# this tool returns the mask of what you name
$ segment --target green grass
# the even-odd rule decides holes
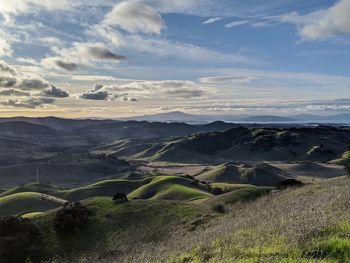
[[[106,180],[98,182],[85,186],[71,189],[67,190],[63,190],[50,185],[34,183],[28,184],[13,188],[1,194],[0,193],[0,197],[23,192],[36,192],[51,195],[62,198],[72,201],[76,201],[86,199],[91,197],[104,196],[112,196],[117,193],[121,192],[127,194],[141,186],[151,181],[151,178],[147,179],[137,180],[126,180],[122,179]]]
[[[32,212],[30,213],[22,214],[21,216],[22,218],[33,219],[36,217],[43,215],[44,215],[44,212]]]
[[[192,180],[186,178],[175,176],[159,176],[154,178],[151,182],[147,184],[142,186],[129,194],[128,197],[131,199],[137,198],[142,199],[164,199],[177,200],[177,197],[184,201],[191,201],[197,199],[208,198],[211,194],[205,192],[205,187],[200,185],[195,184]]]
[[[57,196],[60,191],[58,189],[51,185],[38,183],[31,183],[27,184],[21,185],[0,193],[0,197],[4,197],[5,196],[17,193],[26,192],[34,192],[52,195],[56,195]]]
[[[213,187],[216,187],[221,188],[224,192],[228,192],[230,191],[239,189],[249,187],[253,187],[253,185],[245,184],[237,184],[221,183],[211,183],[212,188]]]
[[[170,186],[160,191],[155,195],[151,198],[154,199],[175,200],[190,201],[194,201],[203,200],[207,199],[212,196],[212,195],[208,193],[201,190],[186,186],[180,185],[170,185]]]
[[[230,213],[216,221],[215,225],[210,226],[204,231],[199,231],[191,235],[198,237],[189,243],[183,253],[175,253],[165,261],[171,263],[194,262],[210,262],[214,263],[225,262],[271,262],[275,263],[284,262],[293,263],[298,262],[345,263],[350,262],[350,213],[347,208],[350,200],[349,188],[350,180],[345,178],[330,179],[317,184],[297,189],[291,189],[272,195],[268,195],[253,202],[245,203],[236,203]]]
[[[136,200],[117,205],[113,203],[110,198],[102,197],[85,200],[83,204],[90,208],[94,212],[89,228],[80,233],[76,233],[61,235],[57,235],[52,227],[53,212],[49,212],[42,216],[34,218],[35,223],[42,229],[45,234],[44,239],[47,249],[46,253],[50,255],[58,255],[67,259],[67,262],[77,262],[76,259],[82,253],[91,255],[98,253],[99,259],[97,262],[112,255],[120,256],[124,256],[132,250],[138,244],[145,244],[149,242],[158,243],[169,238],[169,234],[175,229],[187,229],[191,227],[191,222],[203,217],[207,214],[207,210],[201,207],[180,202],[156,200]],[[114,262],[119,262],[116,258]]]
[[[331,161],[330,163],[341,165],[349,165],[350,163],[350,151],[345,151],[347,152],[344,152],[341,158],[337,159]]]
[[[19,215],[34,212],[41,212],[56,208],[62,206],[54,201],[43,199],[40,193],[30,192],[25,192],[23,193],[18,193],[6,196],[0,198],[0,215],[3,216]]]
[[[91,197],[104,196],[112,196],[117,193],[123,193],[127,194],[140,187],[150,182],[151,178],[148,179],[138,180],[135,181],[118,179],[114,180],[108,180],[99,182],[86,186],[69,190],[63,191],[63,197],[68,200],[81,200],[86,199]]]
[[[241,187],[224,194],[212,197],[205,202],[205,204],[214,206],[215,205],[231,205],[237,203],[237,202],[252,201],[260,197],[269,193],[274,188],[266,187],[259,187],[246,185],[246,186]]]

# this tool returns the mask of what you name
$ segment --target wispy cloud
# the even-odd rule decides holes
[[[213,17],[215,18],[210,18],[202,23],[202,24],[206,25],[204,24],[211,24],[219,21],[223,19],[224,18],[218,17]]]

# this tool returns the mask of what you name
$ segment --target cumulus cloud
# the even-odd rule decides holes
[[[73,71],[77,69],[78,67],[78,65],[74,63],[70,62],[66,62],[62,60],[56,59],[58,60],[54,60],[53,63],[55,63],[57,67],[64,69],[68,71]]]
[[[58,88],[52,85],[51,86],[51,87],[47,89],[44,90],[41,94],[42,96],[47,97],[61,98],[65,98],[69,97],[69,93],[66,91]]]
[[[295,12],[281,16],[280,20],[283,22],[287,22],[296,24],[299,28],[299,33],[303,39],[312,40],[324,39],[332,37],[343,34],[350,34],[350,0],[340,0],[334,5],[328,9],[324,10],[319,10],[306,15],[300,15]]]
[[[103,87],[103,85],[96,84],[94,88],[90,90],[88,90],[80,95],[80,98],[88,100],[107,100],[109,96],[109,95],[108,91],[102,90],[101,90]]]
[[[201,86],[194,82],[190,81],[169,80],[165,81],[136,81],[125,84],[111,85],[99,86],[98,92],[104,91],[108,93],[108,98],[112,99],[115,98],[120,98],[127,97],[129,101],[133,98],[131,101],[136,101],[136,98],[151,98],[155,96],[159,97],[176,98],[198,98],[206,96],[214,92],[214,89],[212,88]]]
[[[73,71],[77,70],[80,64],[86,64],[88,65],[94,62],[105,61],[118,61],[126,59],[126,56],[116,54],[109,50],[104,44],[100,43],[83,43],[75,42],[71,48],[58,48],[54,49],[57,55],[57,56],[46,58],[41,61],[42,65],[43,65],[47,68],[63,69],[67,71]]]
[[[153,8],[149,6],[144,3],[137,1],[130,1],[117,4],[105,17],[103,23],[109,25],[118,27],[128,32],[133,33],[148,33],[159,34],[164,27],[164,22],[161,16]]]
[[[50,84],[45,80],[38,76],[29,76],[20,73],[3,61],[0,61],[0,87],[5,87],[7,88],[12,87],[24,90],[41,90],[50,87]]]
[[[52,104],[56,101],[52,98],[65,98],[69,96],[68,92],[65,91],[54,86],[44,79],[38,76],[32,76],[23,74],[12,67],[3,61],[0,61],[0,96],[10,97],[6,100],[1,100],[0,105],[7,107],[26,108],[32,108],[41,107],[45,105]]]
[[[71,7],[71,4],[69,0],[51,1],[53,0],[12,0],[8,1],[0,1],[0,14],[1,14],[7,19],[9,19],[9,16],[18,14],[22,13],[26,13],[33,12],[39,8],[50,10],[58,10],[67,9]]]
[[[15,69],[10,66],[5,62],[0,60],[0,74],[9,74],[13,76],[18,74],[17,73]]]
[[[0,37],[0,57],[9,56],[11,56],[12,52],[12,51],[11,47],[9,43],[6,39],[1,39]]]
[[[14,89],[3,89],[5,90],[0,90],[0,96],[10,96],[23,97],[21,96],[25,97],[30,96],[30,93],[28,92],[18,90]]]
[[[28,98],[24,99],[13,98],[2,101],[0,101],[0,105],[8,107],[19,108],[29,108],[33,109],[39,107],[41,107],[45,105],[53,104],[55,101],[54,99],[48,98]]]

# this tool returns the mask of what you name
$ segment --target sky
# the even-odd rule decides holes
[[[177,111],[194,114],[231,115],[278,115],[311,114],[328,115],[350,112],[350,0],[248,0],[242,1],[234,0],[81,0],[0,0],[0,117],[15,116],[53,116],[77,118],[86,117],[114,118]]]

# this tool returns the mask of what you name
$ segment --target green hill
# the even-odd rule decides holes
[[[249,164],[240,165],[229,163],[217,166],[196,176],[198,180],[218,183],[219,182],[223,183],[240,184],[249,184],[263,186],[275,186],[275,185],[289,177],[288,173],[287,173],[280,169],[270,165],[266,164],[257,164],[247,165]]]
[[[0,198],[0,215],[3,216],[18,215],[25,214],[33,212],[41,212],[56,208],[62,206],[62,204],[57,202],[54,198],[49,198],[39,193],[31,192],[26,192],[20,193],[13,194]]]
[[[158,176],[153,179],[150,183],[146,184],[132,192],[127,196],[132,199],[136,198],[143,199],[166,199],[175,200],[192,201],[198,199],[204,199],[210,197],[211,195],[210,193],[206,192],[207,188],[205,186],[186,178],[175,176]]]
[[[274,189],[271,187],[258,187],[254,186],[246,185],[221,195],[215,196],[212,197],[203,203],[211,206],[218,205],[224,205],[233,204],[237,202],[246,201],[251,201],[256,199],[271,192]]]
[[[80,254],[86,254],[85,258],[92,262],[111,262],[109,258],[114,262],[132,262],[132,257],[129,258],[133,253],[138,254],[138,245],[151,243],[160,244],[164,241],[170,238],[169,233],[177,229],[178,233],[184,233],[194,226],[192,223],[207,217],[208,211],[204,207],[174,201],[154,200],[133,200],[126,203],[117,205],[112,202],[111,198],[101,197],[85,200],[83,204],[90,208],[93,212],[90,225],[84,232],[68,234],[61,236],[57,235],[51,225],[53,217],[53,213],[47,213],[39,217],[34,218],[35,223],[42,229],[45,234],[43,240],[46,247],[48,255],[57,255],[60,257],[59,262],[77,262],[81,259]],[[147,261],[146,255],[143,260]]]
[[[150,151],[144,150],[141,152],[146,153],[153,152],[153,156],[140,154],[135,156],[149,160],[156,161],[164,161],[184,163],[207,163],[217,164],[233,160],[245,162],[280,161],[310,161],[327,162],[341,157],[344,152],[350,143],[350,136],[347,130],[324,126],[319,127],[293,128],[280,129],[276,128],[254,128],[250,129],[243,127],[239,127],[224,131],[196,134],[176,139],[159,142],[158,147],[155,143],[149,149]]]

